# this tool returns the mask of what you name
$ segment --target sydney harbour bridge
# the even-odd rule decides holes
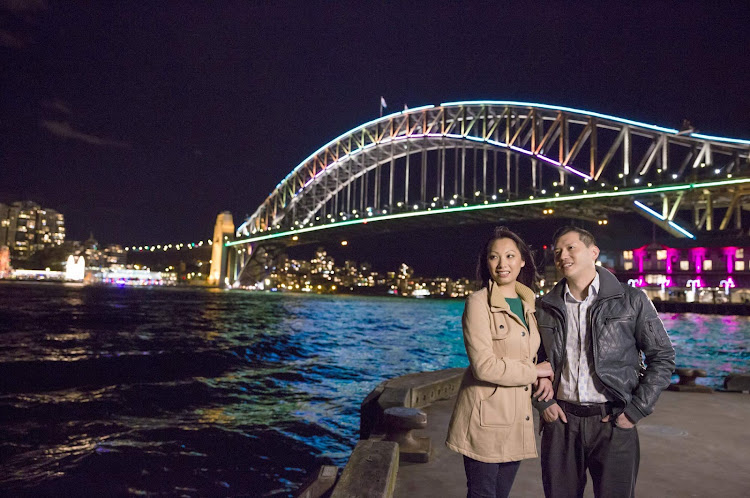
[[[750,140],[705,135],[690,129],[672,129],[599,113],[551,105],[506,101],[448,102],[406,110],[362,124],[322,146],[292,170],[236,232],[234,240],[226,242],[229,282],[254,283],[261,279],[268,260],[285,247],[296,244],[335,240],[360,234],[482,222],[503,222],[554,216],[603,223],[611,217],[630,212],[639,213],[674,236],[691,238],[713,231],[742,230],[742,210],[750,208],[745,197],[750,195]]]

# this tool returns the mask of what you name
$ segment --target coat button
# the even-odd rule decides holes
[[[527,391],[529,390],[529,387],[527,386],[525,386],[524,390]]]
[[[504,327],[505,326],[501,324],[500,326],[499,324],[499,329],[503,329]]]
[[[530,418],[529,416],[525,416],[527,417],[525,418],[527,421],[531,419]]]
[[[521,335],[524,336],[526,335],[525,332],[522,332]]]

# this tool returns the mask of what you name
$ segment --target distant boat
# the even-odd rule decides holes
[[[418,298],[423,298],[429,296],[430,296],[430,292],[426,289],[417,289],[412,292],[412,296]]]

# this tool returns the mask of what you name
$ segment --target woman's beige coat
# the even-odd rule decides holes
[[[528,287],[516,282],[516,292],[522,300],[525,319],[529,326],[528,330],[512,312],[493,281],[490,286],[473,294],[467,299],[463,316],[464,341],[470,364],[464,375],[450,424],[446,444],[452,450],[482,462],[493,463],[515,461],[537,457],[531,402],[532,384],[537,378],[535,363],[540,340],[535,318],[534,293]]]

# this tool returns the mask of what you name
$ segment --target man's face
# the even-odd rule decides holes
[[[558,239],[555,245],[555,264],[559,271],[568,279],[575,280],[580,277],[583,278],[593,278],[595,270],[595,263],[599,253],[598,247],[592,244],[589,248],[580,240],[580,235],[576,232],[572,231],[565,234]]]

